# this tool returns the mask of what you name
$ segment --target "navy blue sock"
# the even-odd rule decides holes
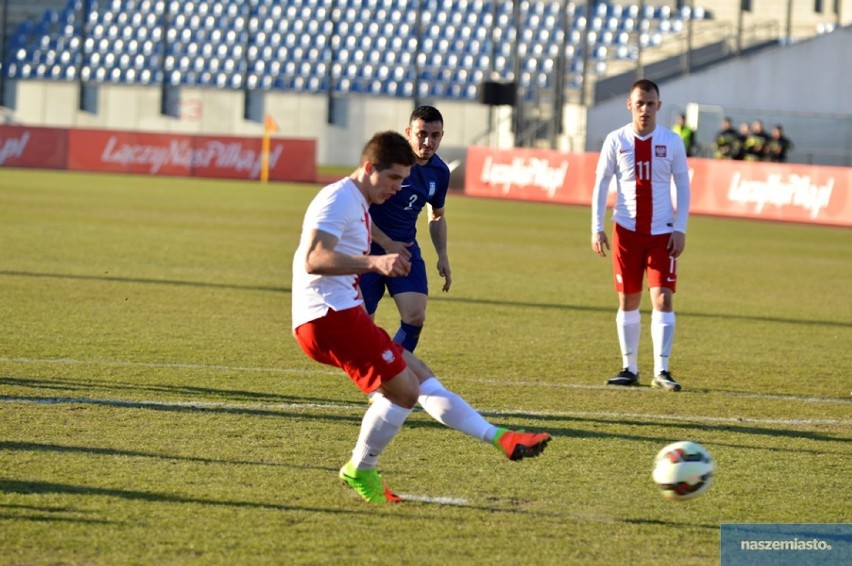
[[[405,323],[401,321],[400,323],[400,327],[394,336],[393,341],[403,346],[407,350],[413,353],[419,341],[420,334],[422,330],[422,326],[417,326]]]

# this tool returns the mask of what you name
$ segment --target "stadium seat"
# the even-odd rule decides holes
[[[420,53],[417,63],[440,81],[429,94],[455,98],[469,97],[482,78],[493,71],[504,78],[513,72],[514,15],[511,3],[477,0],[454,0],[451,9],[429,9],[418,22],[416,4],[409,0],[340,0],[333,6],[319,0],[257,0],[251,3],[216,0],[95,0],[88,14],[80,14],[80,0],[69,0],[62,8],[46,10],[38,20],[19,25],[9,39],[9,61],[16,62],[15,72],[37,74],[55,78],[68,76],[66,69],[79,64],[73,54],[88,62],[91,77],[140,83],[153,79],[161,56],[170,73],[166,80],[231,88],[242,81],[241,67],[252,71],[247,86],[279,88],[276,70],[289,61],[309,71],[305,78],[323,79],[332,61],[355,66],[345,90],[403,94],[410,93],[414,54]],[[610,0],[592,4],[590,10],[585,3],[532,0],[521,4],[524,23],[518,45],[530,90],[549,84],[548,74],[561,49],[581,44],[588,24],[591,55],[601,46],[611,47],[606,57],[629,57],[628,34],[642,30],[643,46],[659,45],[663,35],[682,28],[682,18],[710,17],[704,9],[675,10],[667,6],[617,4]],[[286,88],[317,88],[320,81],[286,81]],[[572,29],[567,33],[558,28],[567,14]],[[79,33],[83,22],[88,24],[85,46]],[[170,27],[164,31],[162,17],[170,17]],[[231,73],[223,81],[216,69]],[[107,65],[109,53],[119,57]],[[425,31],[418,38],[417,25]]]

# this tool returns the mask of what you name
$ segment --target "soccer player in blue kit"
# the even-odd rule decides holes
[[[406,277],[387,277],[378,273],[366,273],[361,276],[360,284],[367,311],[373,317],[386,289],[393,298],[400,315],[400,326],[392,339],[410,352],[415,352],[424,323],[428,297],[428,284],[425,264],[416,237],[417,219],[422,209],[429,205],[429,232],[438,257],[437,268],[439,275],[444,278],[443,291],[448,292],[452,281],[447,249],[447,227],[445,215],[445,203],[450,177],[449,166],[436,154],[443,136],[443,117],[435,107],[421,105],[411,114],[405,134],[416,156],[416,163],[403,183],[400,191],[382,204],[371,204],[369,211],[373,221],[371,255],[399,253],[411,262],[411,271]]]

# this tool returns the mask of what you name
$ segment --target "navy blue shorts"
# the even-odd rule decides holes
[[[412,252],[411,262],[412,266],[408,275],[404,277],[389,277],[373,272],[365,273],[360,276],[360,285],[367,312],[371,315],[375,313],[386,289],[392,297],[398,293],[409,292],[415,292],[428,295],[428,284],[425,263],[421,255],[419,247],[415,244],[408,249]]]

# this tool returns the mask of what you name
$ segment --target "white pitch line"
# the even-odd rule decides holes
[[[0,402],[45,405],[68,404],[84,404],[139,408],[212,409],[241,410],[272,410],[277,409],[296,410],[363,411],[367,405],[299,403],[242,403],[187,401],[124,400],[72,397],[20,397],[4,395],[0,397]],[[483,416],[516,416],[560,418],[606,418],[620,420],[629,419],[709,423],[727,423],[793,426],[827,425],[840,426],[852,426],[852,420],[846,419],[773,419],[742,417],[719,417],[699,415],[682,416],[665,414],[577,411],[532,411],[520,409],[511,410],[480,410]]]
[[[4,395],[0,397],[0,402],[11,403],[20,403],[42,405],[77,404],[101,405],[119,407],[143,408],[147,407],[154,408],[193,409],[201,410],[210,409],[243,410],[270,410],[274,409],[303,410],[335,410],[352,411],[358,409],[364,410],[366,406],[340,404],[294,403],[239,403],[192,401],[165,401],[106,399],[79,397],[20,397]]]
[[[467,499],[444,496],[434,497],[422,495],[398,493],[397,495],[404,501],[410,501],[428,503],[441,505],[462,506],[471,505]]]
[[[538,412],[532,411],[521,414],[542,417],[553,417],[582,418],[587,417],[621,419],[639,419],[646,420],[698,422],[715,423],[743,423],[792,426],[801,425],[827,425],[852,426],[852,420],[846,419],[773,419],[742,417],[717,417],[696,415],[690,416],[683,416],[662,414],[609,412]],[[509,411],[491,411],[486,414],[494,415],[513,415],[520,412],[511,410]]]
[[[106,360],[79,360],[64,358],[50,358],[46,359],[30,358],[12,358],[0,357],[0,363],[46,364],[73,365],[87,365],[119,367],[142,367],[176,369],[193,369],[211,371],[237,371],[271,373],[300,374],[323,374],[332,375],[340,372],[332,370],[318,371],[314,369],[276,368],[241,366],[215,365],[161,362],[141,362]]]
[[[291,368],[260,367],[196,364],[165,362],[141,362],[110,360],[79,360],[64,358],[16,358],[0,357],[0,363],[83,365],[119,367],[144,367],[174,369],[187,369],[207,371],[236,371],[308,375],[340,375],[340,370],[326,369],[321,366],[301,369]],[[792,395],[708,390],[707,393],[736,397],[810,403],[829,403],[852,404],[852,399],[798,396]],[[551,383],[536,381],[512,381],[511,386],[568,389],[612,390],[611,386],[601,385],[562,383]],[[453,377],[456,381],[506,386],[508,381],[480,378]],[[627,390],[640,394],[651,391],[646,388],[627,388]]]
[[[707,393],[714,393],[727,396],[765,399],[814,403],[831,403],[852,404],[852,399],[796,396],[792,395],[755,393],[743,392],[703,390]],[[553,383],[521,381],[511,381],[512,386],[521,386],[551,388],[580,389],[606,390],[612,391],[614,387],[605,385],[577,384]],[[464,381],[497,385],[506,385],[505,381],[477,378],[457,378]],[[620,388],[624,391],[631,391],[637,393],[649,392],[655,394],[659,393],[647,388],[632,387],[634,388]]]

